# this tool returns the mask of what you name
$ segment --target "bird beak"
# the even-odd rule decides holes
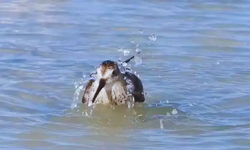
[[[99,84],[99,85],[94,96],[92,100],[92,103],[94,103],[96,98],[97,97],[99,93],[105,85],[106,83],[107,82],[103,79],[100,79]]]

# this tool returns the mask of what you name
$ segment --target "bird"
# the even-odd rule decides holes
[[[122,73],[120,70],[117,62],[109,60],[105,60],[100,64],[95,73],[96,74],[94,79],[90,79],[86,85],[82,98],[82,103],[86,103],[90,105],[93,104],[103,104],[120,105],[124,104],[129,101],[140,102],[144,102],[145,100],[143,85],[140,79],[134,74],[128,71],[126,71]],[[124,62],[128,63],[130,60],[134,58],[134,56]]]

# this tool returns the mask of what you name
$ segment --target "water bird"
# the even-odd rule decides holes
[[[135,102],[144,102],[145,100],[143,86],[141,80],[134,74],[128,71],[126,71],[122,73],[120,70],[117,62],[109,60],[107,60],[102,62],[96,71],[96,75],[94,79],[90,79],[87,84],[82,98],[82,103],[92,104],[97,103],[105,104],[118,105],[124,104],[129,101],[133,100]],[[132,57],[123,62],[123,63],[127,63],[132,59],[135,57],[133,55]]]

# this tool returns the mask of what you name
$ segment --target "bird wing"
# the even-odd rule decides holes
[[[127,88],[129,92],[133,95],[135,102],[144,102],[145,100],[143,86],[141,80],[135,75],[134,74],[129,72],[125,72],[123,75],[124,78],[127,84]]]
[[[85,89],[82,99],[82,103],[85,103],[91,101],[92,95],[93,92],[92,92],[94,89],[93,90],[94,86],[93,88],[94,85],[93,84],[95,80],[94,79],[90,79],[85,88]]]

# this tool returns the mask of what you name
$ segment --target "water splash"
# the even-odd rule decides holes
[[[140,34],[143,34],[143,30],[141,28],[139,31]]]
[[[135,66],[139,66],[138,65],[142,64],[142,59],[140,57],[136,56],[134,58]]]
[[[129,50],[123,50],[123,52],[124,56],[128,56],[130,52]]]
[[[134,97],[133,96],[129,98],[132,100],[127,102],[127,107],[130,109],[134,107]]]
[[[135,51],[138,53],[142,51],[141,49],[137,47]]]
[[[156,41],[157,40],[157,36],[154,34],[152,34],[148,37],[150,41]]]
[[[164,129],[163,119],[160,119],[159,124],[160,122],[160,128],[163,129]]]
[[[72,109],[76,108],[78,103],[79,103],[79,97],[82,90],[84,90],[84,87],[88,80],[86,77],[88,76],[84,75],[83,74],[83,78],[79,81],[76,81],[74,84],[76,90],[75,90],[73,98],[73,101],[71,105],[71,109]]]
[[[173,114],[171,115],[175,115],[179,112],[175,109],[173,109],[171,113]]]
[[[125,69],[128,65],[127,63],[123,62],[122,65]]]
[[[121,73],[125,73],[127,70],[128,67],[129,69],[129,64],[119,60],[117,61],[118,67]]]
[[[97,71],[94,71],[90,73],[90,77],[92,78],[96,78],[97,74]]]
[[[118,47],[118,52],[123,52],[124,48],[125,47]]]

